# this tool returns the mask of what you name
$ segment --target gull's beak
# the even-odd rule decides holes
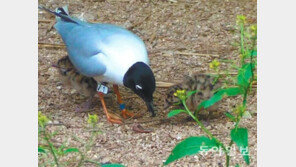
[[[153,101],[149,102],[146,102],[147,107],[149,112],[151,112],[152,113],[152,117],[156,116],[155,112],[154,111]]]

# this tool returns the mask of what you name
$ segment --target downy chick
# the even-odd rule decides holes
[[[76,111],[85,111],[91,108],[92,108],[91,103],[92,99],[96,93],[97,83],[98,82],[91,77],[88,77],[81,74],[77,71],[71,62],[68,56],[66,56],[58,60],[58,62],[54,65],[52,66],[58,68],[59,72],[61,75],[62,82],[66,85],[71,87],[75,89],[81,94],[87,97],[89,99],[84,103],[83,103],[81,107],[77,107]]]
[[[173,95],[176,90],[183,90],[190,91],[197,90],[197,93],[194,94],[187,99],[186,102],[187,107],[192,111],[195,111],[200,103],[204,100],[206,100],[210,98],[215,92],[218,89],[222,86],[221,82],[219,82],[219,80],[215,82],[215,77],[211,76],[207,74],[194,74],[191,76],[185,76],[185,77],[182,82],[178,83],[175,85],[171,87],[166,91],[165,104],[165,108],[167,108],[173,105],[174,104],[178,104],[180,103],[182,105],[177,97]],[[198,112],[198,116],[203,119],[216,118],[219,114],[217,110],[218,108],[219,103],[217,103],[212,106],[206,109],[207,110],[202,109]]]

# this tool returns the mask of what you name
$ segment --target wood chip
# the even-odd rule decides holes
[[[140,124],[136,123],[135,123],[132,128],[132,130],[138,133],[149,133],[153,131],[150,129],[144,129]]]

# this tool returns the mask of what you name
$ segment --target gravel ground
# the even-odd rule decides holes
[[[71,15],[84,18],[89,21],[116,24],[130,29],[142,38],[147,46],[152,69],[157,81],[175,82],[183,76],[195,72],[205,73],[209,72],[208,64],[218,55],[220,59],[235,59],[239,56],[235,43],[240,37],[234,30],[236,15],[242,14],[247,17],[249,23],[256,23],[257,8],[254,0],[242,0],[238,1],[228,0],[204,0],[192,1],[170,0],[164,1],[108,0],[65,0],[61,2],[54,0],[39,0],[39,3],[52,9],[68,4]],[[60,58],[67,55],[66,49],[57,47],[53,48],[40,45],[38,58],[39,72],[39,91],[38,97],[39,109],[54,122],[60,123],[66,126],[51,126],[50,130],[59,130],[59,134],[55,138],[55,143],[62,143],[66,141],[69,146],[80,148],[82,144],[73,139],[73,135],[86,139],[90,136],[87,127],[87,113],[98,114],[100,128],[102,132],[95,141],[94,147],[87,153],[88,157],[103,163],[120,163],[130,167],[147,166],[160,166],[169,155],[171,151],[177,143],[190,136],[204,135],[200,128],[192,122],[185,121],[185,114],[170,119],[166,118],[168,111],[163,109],[163,94],[166,88],[157,88],[155,95],[155,105],[158,111],[157,117],[151,118],[144,103],[130,91],[120,86],[121,93],[129,111],[142,114],[142,118],[125,120],[124,125],[113,125],[107,122],[98,98],[96,97],[96,106],[88,112],[84,113],[75,112],[75,108],[86,100],[74,90],[63,85],[60,81],[58,71],[50,66]],[[39,43],[48,44],[63,44],[60,37],[52,26],[54,17],[42,11],[39,11]],[[169,166],[225,166],[225,156],[217,154],[208,154],[187,157],[170,164]],[[253,114],[252,117],[243,119],[240,125],[249,129],[250,166],[256,166],[257,158],[257,114]],[[210,120],[206,123],[208,129],[226,144],[230,141],[229,134],[234,125],[223,116],[221,118]],[[229,111],[241,99],[228,99],[223,101],[219,109],[223,112]],[[248,101],[249,105],[248,112],[257,113],[257,92],[254,90]],[[119,113],[115,95],[111,94],[106,99],[107,108],[111,111]],[[152,133],[137,133],[131,129],[136,122],[140,123],[143,127],[153,129]],[[239,152],[235,151],[230,164],[245,164]],[[226,63],[221,63],[222,68],[226,68]],[[69,156],[61,161],[69,160]],[[92,164],[85,164],[86,167]]]

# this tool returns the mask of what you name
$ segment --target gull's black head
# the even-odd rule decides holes
[[[134,64],[133,64],[126,73],[123,80],[123,84],[130,89],[144,100],[146,104],[148,109],[152,114],[152,116],[156,116],[155,115],[153,107],[153,94],[155,90],[155,78],[152,71],[149,66],[142,62],[138,62]]]

